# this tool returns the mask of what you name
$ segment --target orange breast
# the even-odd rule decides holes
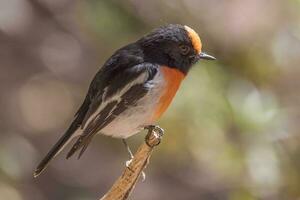
[[[161,71],[165,80],[165,85],[161,96],[152,116],[152,121],[156,121],[166,110],[170,104],[178,89],[181,83],[185,76],[182,72],[177,69],[172,68],[164,66],[161,66]]]

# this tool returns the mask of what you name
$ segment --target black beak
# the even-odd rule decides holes
[[[216,60],[216,58],[203,52],[199,53],[201,54],[198,54],[199,59],[210,60]]]

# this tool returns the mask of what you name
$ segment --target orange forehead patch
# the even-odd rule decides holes
[[[201,51],[202,45],[199,35],[191,28],[187,26],[184,26],[185,30],[186,30],[191,41],[194,48],[197,52],[198,53],[202,52]]]

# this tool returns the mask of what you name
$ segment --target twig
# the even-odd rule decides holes
[[[121,177],[118,178],[111,188],[100,200],[126,200],[134,188],[143,170],[144,170],[148,163],[154,147],[158,145],[163,135],[163,130],[157,126],[150,128],[143,144],[139,148],[135,154],[131,162],[128,167],[126,167]]]

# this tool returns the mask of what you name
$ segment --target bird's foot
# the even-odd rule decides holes
[[[134,170],[130,168],[130,165],[133,159],[133,158],[129,160],[128,159],[125,163],[125,165],[132,173]]]
[[[128,169],[132,172],[134,172],[134,170],[130,168],[130,165],[133,159],[134,158],[131,159],[126,161],[125,164]],[[146,179],[146,175],[144,171],[142,171],[141,174],[142,181],[143,183]]]
[[[123,139],[123,142],[128,153],[130,158],[130,160],[127,160],[125,163],[126,166],[132,173],[134,170],[130,168],[130,165],[133,159],[133,157],[134,157],[132,152],[130,148],[125,139]],[[141,174],[142,182],[144,182],[146,178],[146,175],[144,171],[142,171]]]

